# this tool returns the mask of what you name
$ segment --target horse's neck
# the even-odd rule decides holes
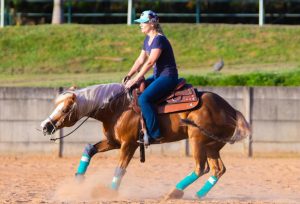
[[[104,111],[105,111],[106,107],[111,99],[115,97],[119,94],[123,92],[124,92],[124,87],[120,84],[114,83],[116,84],[106,84],[91,86],[84,89],[79,90],[76,92],[77,98],[77,113],[79,118],[86,116],[89,116],[94,117],[93,114],[97,114],[97,115]]]

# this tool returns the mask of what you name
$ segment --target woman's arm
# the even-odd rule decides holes
[[[145,62],[147,58],[147,55],[145,51],[146,50],[142,50],[139,56],[136,60],[134,64],[131,69],[127,75],[127,76],[131,77],[142,67]]]
[[[150,55],[148,59],[144,64],[140,71],[135,78],[138,80],[144,76],[154,65],[161,54],[162,50],[160,49],[152,49]]]
[[[132,86],[146,74],[153,66],[154,65],[161,54],[162,50],[160,49],[152,49],[149,57],[148,58],[148,59],[143,65],[140,71],[133,79],[129,80],[125,87],[128,89]]]

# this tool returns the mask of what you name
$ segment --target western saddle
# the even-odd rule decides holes
[[[171,113],[176,112],[180,112],[192,109],[198,106],[199,102],[199,99],[195,90],[192,85],[188,84],[186,84],[186,82],[184,78],[180,78],[176,87],[172,93],[166,97],[162,98],[157,104],[157,110],[158,114]],[[132,103],[131,105],[135,112],[140,113],[141,113],[140,106],[139,108],[138,101],[138,96],[143,92],[146,87],[146,84],[144,79],[142,79],[137,87],[133,89],[131,93]]]

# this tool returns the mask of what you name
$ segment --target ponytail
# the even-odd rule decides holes
[[[154,24],[154,27],[158,33],[164,35],[164,33],[160,24],[158,23]]]

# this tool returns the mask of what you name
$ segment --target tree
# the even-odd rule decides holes
[[[64,0],[53,0],[54,4],[52,18],[52,24],[61,24],[64,22],[64,18],[63,5],[62,7],[63,3]]]

